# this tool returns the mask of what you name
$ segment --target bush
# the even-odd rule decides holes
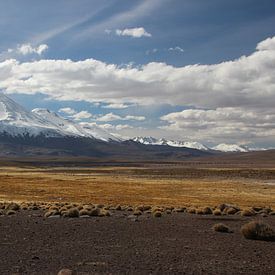
[[[116,207],[115,205],[115,210],[119,211],[123,210],[122,209],[121,205],[117,205]]]
[[[241,232],[246,239],[258,240],[269,241],[275,241],[275,233],[273,229],[267,224],[263,222],[259,221],[252,221],[246,224],[241,227]]]
[[[160,211],[155,211],[154,213],[153,211],[153,216],[156,217],[161,217],[162,216],[162,212]]]
[[[79,212],[78,208],[70,208],[67,213],[67,217],[69,217],[74,218],[79,217]]]
[[[178,213],[185,212],[186,208],[184,207],[181,207],[173,209],[174,212],[180,212]],[[171,208],[171,210],[172,210],[172,209]]]
[[[98,215],[100,217],[104,217],[104,216],[108,217],[111,216],[110,212],[106,209],[100,209],[100,211]]]
[[[91,210],[90,215],[91,216],[99,216],[100,212],[100,209],[99,208],[95,208]]]
[[[220,209],[215,209],[213,212],[214,215],[216,216],[220,216],[222,214]]]
[[[142,215],[142,211],[137,209],[133,212],[133,215],[138,216]]]
[[[6,207],[6,210],[9,210],[18,211],[20,208],[19,204],[15,203],[11,202],[13,203],[9,203]]]
[[[244,216],[252,216],[256,215],[255,211],[252,209],[245,209],[241,211],[241,215]]]
[[[211,208],[209,207],[204,207],[203,210],[203,214],[206,215],[211,215],[213,212]]]
[[[225,213],[229,215],[233,215],[237,213],[238,211],[239,210],[233,207],[228,207],[230,208],[226,208],[224,211]]]
[[[79,212],[79,215],[82,216],[90,215],[90,211],[89,210],[84,208],[85,209],[81,209]]]
[[[234,231],[230,230],[230,229],[229,227],[222,223],[217,223],[219,224],[216,224],[212,227],[214,231],[218,232],[227,233],[231,233]]]
[[[17,212],[13,210],[9,210],[5,213],[8,215],[13,215]]]
[[[187,212],[191,214],[195,214],[196,212],[196,208],[192,207],[191,207],[187,209]]]

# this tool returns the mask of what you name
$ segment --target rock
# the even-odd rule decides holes
[[[57,275],[74,275],[75,274],[72,270],[68,269],[61,269],[58,273]]]

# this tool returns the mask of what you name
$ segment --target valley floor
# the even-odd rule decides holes
[[[151,164],[140,166],[114,166],[64,167],[4,167],[0,168],[0,201],[19,201],[63,202],[116,204],[127,205],[138,205],[143,204],[167,206],[209,206],[213,207],[221,203],[227,203],[236,204],[242,207],[263,206],[275,207],[275,169],[269,168],[252,169],[248,168],[204,168],[170,164],[155,165]]]
[[[275,266],[274,256],[275,250],[274,242],[247,240],[240,233],[241,226],[251,220],[263,220],[275,228],[275,216],[260,214],[250,217],[239,215],[195,215],[185,212],[163,212],[162,217],[158,218],[146,212],[137,217],[133,216],[133,210],[113,211],[117,207],[110,207],[111,217],[92,217],[66,218],[58,216],[44,217],[46,209],[26,210],[22,208],[10,215],[3,209],[0,218],[0,274],[57,274],[60,269],[69,268],[80,274],[253,274],[274,274]],[[59,165],[49,162],[5,162],[0,168],[0,202],[56,202],[61,205],[65,203],[87,203],[111,205],[134,206],[140,205],[184,207],[202,207],[208,206],[213,208],[222,203],[235,204],[242,208],[259,206],[275,208],[275,171],[274,166],[263,167],[235,165],[222,166],[196,162],[173,163],[94,163],[88,161],[84,163],[71,163]],[[232,229],[234,233],[222,233],[213,231],[212,226],[220,221]]]

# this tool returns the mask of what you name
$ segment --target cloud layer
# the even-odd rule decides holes
[[[163,103],[185,106],[182,112],[168,114],[161,119],[166,129],[184,134],[188,131],[199,133],[200,136],[215,137],[229,136],[239,138],[255,138],[267,136],[271,139],[275,137],[273,121],[275,117],[274,103],[275,95],[275,37],[260,42],[253,53],[247,56],[243,56],[235,60],[223,62],[218,64],[204,65],[199,64],[180,67],[176,67],[162,63],[153,62],[138,67],[109,64],[93,59],[89,59],[81,61],[63,60],[43,60],[21,63],[14,59],[6,60],[0,63],[0,88],[8,93],[21,93],[30,94],[43,93],[54,99],[61,100],[83,100],[91,102],[101,102],[106,104],[117,103],[111,107],[124,108],[125,104],[133,103],[147,105],[155,105]],[[99,121],[126,120],[126,117],[119,117],[111,113],[99,118]]]
[[[243,56],[237,60],[211,65],[193,65],[182,67],[175,67],[162,63],[153,62],[139,67],[122,67],[92,59],[82,61],[60,60],[43,60],[21,63],[13,59],[0,62],[0,88],[9,93],[19,92],[28,94],[43,93],[53,98],[61,100],[84,100],[92,102],[115,102],[119,103],[132,102],[143,104],[150,104],[154,102],[165,103],[206,108],[252,106],[266,108],[273,108],[275,85],[275,37],[259,43],[255,52],[248,56]]]

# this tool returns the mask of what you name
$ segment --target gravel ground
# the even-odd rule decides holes
[[[203,216],[181,213],[166,214],[160,218],[155,218],[148,214],[144,214],[135,221],[128,212],[116,212],[111,217],[69,218],[43,218],[43,213],[39,211],[22,211],[10,216],[0,216],[0,274],[57,274],[60,269],[67,268],[74,270],[78,274],[216,274],[275,274],[275,242],[270,242],[247,240],[240,234],[240,226],[254,218],[235,216],[224,216],[218,217],[210,215]],[[235,233],[222,233],[214,232],[211,227],[218,222],[222,222],[230,227]],[[275,228],[275,215],[263,219]]]

